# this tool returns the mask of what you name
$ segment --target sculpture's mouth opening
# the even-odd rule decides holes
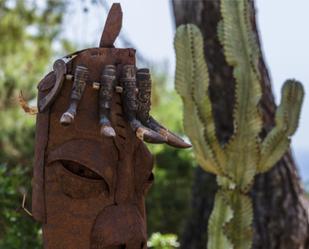
[[[97,217],[91,233],[91,249],[143,249],[147,248],[146,245],[147,238],[146,231],[146,225],[144,219],[135,205],[131,204],[122,204],[120,205],[114,205],[106,207],[103,211],[101,211]]]

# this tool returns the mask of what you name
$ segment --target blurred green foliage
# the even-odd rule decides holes
[[[183,229],[185,219],[190,209],[189,205],[191,190],[191,186],[193,178],[193,170],[195,163],[193,157],[192,150],[181,150],[170,147],[166,145],[149,146],[152,152],[155,156],[155,164],[154,169],[155,181],[146,200],[148,216],[148,233],[151,234],[159,231],[162,233],[173,233],[180,236]],[[152,114],[160,122],[173,131],[183,135],[182,120],[181,101],[174,91],[168,89],[167,84],[169,80],[159,73],[153,73],[152,104]]]
[[[177,240],[177,236],[173,234],[169,234],[153,233],[150,238],[147,244],[147,245],[149,248],[158,249],[171,249],[178,248],[180,244],[179,243]]]
[[[26,99],[35,101],[36,95],[36,85],[47,69],[53,54],[52,43],[57,39],[65,5],[62,1],[47,1],[39,6],[36,1],[9,0],[0,0],[0,121],[0,232],[1,236],[0,249],[34,249],[41,248],[40,232],[39,226],[20,210],[22,195],[25,190],[30,189],[32,160],[34,152],[34,134],[35,118],[27,115],[20,109],[17,98],[21,89]]]
[[[42,248],[41,243],[41,231],[39,225],[34,222],[31,217],[25,215],[20,208],[21,200],[22,202],[21,193],[26,192],[25,187],[29,185],[29,178],[23,176],[27,175],[27,169],[20,167],[14,167],[10,169],[5,165],[0,165],[0,212],[1,216],[0,225],[2,228],[0,236],[2,236],[2,240],[0,240],[0,249],[13,249],[28,248],[37,249]]]
[[[37,249],[42,248],[40,226],[21,210],[22,195],[26,190],[30,190],[34,147],[35,117],[25,114],[19,105],[17,99],[21,89],[25,98],[35,105],[36,99],[36,86],[39,80],[47,73],[53,62],[56,52],[53,46],[56,42],[58,48],[62,49],[61,53],[69,49],[72,53],[73,42],[61,40],[59,34],[62,28],[62,19],[69,1],[42,1],[0,0],[0,156],[0,249]],[[189,202],[194,162],[191,150],[177,150],[163,145],[149,146],[156,158],[154,173],[155,173],[155,182],[147,197],[148,225],[149,234],[155,233],[151,238],[155,249],[171,248],[177,237],[169,234],[173,233],[179,236],[182,230],[185,218],[189,209]],[[163,73],[159,74],[152,70],[155,76],[153,80],[154,84],[152,101],[153,105],[152,114],[161,122],[173,131],[183,134],[182,125],[181,101],[177,95],[167,88],[168,80]],[[170,235],[160,235],[158,231]],[[28,201],[32,199],[29,195]]]

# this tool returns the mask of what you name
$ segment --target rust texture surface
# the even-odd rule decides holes
[[[43,224],[44,249],[147,249],[147,237],[145,203],[145,196],[153,181],[153,159],[144,142],[155,143],[165,143],[180,148],[191,147],[178,136],[170,132],[149,115],[151,92],[151,77],[148,69],[136,69],[135,50],[131,48],[117,49],[112,45],[120,31],[122,19],[120,4],[114,4],[109,13],[99,47],[82,50],[58,60],[54,64],[54,70],[45,76],[38,86],[38,101],[39,111],[37,115],[35,161],[33,178],[32,209],[34,218]]]

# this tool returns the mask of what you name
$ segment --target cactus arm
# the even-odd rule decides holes
[[[253,210],[251,200],[249,197],[237,191],[224,191],[224,195],[227,202],[232,208],[233,213],[233,217],[227,223],[224,228],[226,235],[233,245],[235,249],[250,249],[252,245],[253,229],[252,230]]]
[[[180,26],[177,30],[174,42],[175,46],[177,62],[176,69],[176,81],[175,86],[177,91],[183,99],[185,104],[191,102],[194,104],[198,118],[203,126],[203,135],[197,139],[204,139],[208,146],[213,158],[212,159],[216,168],[220,169],[220,165],[224,163],[225,159],[225,155],[217,139],[215,132],[215,126],[212,113],[211,103],[208,94],[209,79],[207,66],[204,59],[203,42],[203,37],[199,30],[195,25],[191,24]],[[193,112],[185,114],[185,119]],[[189,134],[188,132],[190,139],[192,139]],[[189,127],[187,128],[191,129],[193,128]]]
[[[221,0],[221,10],[223,18],[223,45],[226,58],[228,64],[234,67],[233,74],[236,82],[235,91],[236,96],[234,109],[235,135],[240,136],[246,131],[244,135],[255,137],[260,131],[262,127],[262,121],[257,109],[257,106],[261,97],[261,89],[259,80],[259,76],[253,66],[253,58],[257,57],[256,53],[257,53],[252,36],[252,31],[250,28],[248,8],[248,2],[244,0],[233,1],[227,0]]]
[[[275,116],[276,125],[265,138],[261,146],[261,159],[258,166],[258,172],[261,173],[265,172],[271,168],[284,155],[288,149],[290,145],[290,138],[295,132],[298,126],[301,109],[302,104],[304,96],[304,90],[302,84],[294,80],[287,80],[282,89],[282,93],[281,102],[276,112],[276,118]]]
[[[276,118],[275,120],[277,125],[285,129],[288,136],[292,136],[295,132],[297,128],[299,123],[299,119],[302,105],[304,96],[304,91],[303,87],[301,83],[295,80],[287,80],[282,88],[282,98],[277,112],[276,113]]]
[[[259,76],[254,65],[257,51],[255,46],[250,27],[248,5],[247,1],[243,0],[234,1],[226,0],[221,0],[221,9],[223,20],[223,27],[220,32],[223,30],[223,35],[221,34],[223,41],[223,46],[226,58],[229,65],[234,67],[233,74],[236,82],[235,89],[234,122],[234,134],[226,147],[228,158],[225,171],[235,182],[243,191],[252,184],[257,164],[259,160],[259,149],[257,138],[262,126],[262,120],[259,114],[257,107],[261,97],[261,89],[259,80]]]
[[[264,140],[261,146],[261,158],[257,169],[258,173],[264,173],[271,169],[280,159],[287,151],[290,145],[290,139],[286,136],[286,132],[276,127],[270,132]]]
[[[231,220],[233,216],[233,212],[230,206],[226,204],[228,202],[224,199],[224,195],[222,191],[218,191],[216,195],[215,200],[213,211],[210,217],[208,224],[208,243],[207,248],[210,249],[234,249],[233,245],[231,243],[228,239],[224,232],[224,228],[227,223]]]
[[[252,239],[253,231],[252,227],[253,213],[253,209],[251,201],[249,197],[237,191],[230,191],[226,190],[219,190],[216,195],[215,200],[214,208],[208,223],[208,249],[250,249],[252,244]]]
[[[192,84],[193,82],[193,98],[195,103],[197,107],[199,117],[201,121],[205,127],[204,137],[209,143],[212,147],[219,165],[219,166],[225,164],[225,155],[220,145],[216,136],[215,124],[212,112],[212,108],[211,102],[209,96],[209,75],[207,66],[205,61],[204,54],[204,46],[203,37],[199,29],[194,25],[187,25],[187,27],[190,31],[189,30],[191,44],[191,48],[193,69],[194,70]]]
[[[197,115],[197,111],[195,106],[193,102],[189,99],[183,99],[183,109],[184,117],[183,119],[184,129],[186,133],[190,139],[193,146],[193,149],[195,153],[197,161],[204,170],[215,174],[219,174],[218,168],[215,160],[214,159],[214,155],[208,142],[203,139],[203,131],[204,127]]]
[[[192,76],[193,72],[192,67],[191,51],[188,46],[189,46],[189,39],[188,39],[185,26],[180,26],[177,30],[174,43],[176,52],[177,61],[176,65],[175,82],[175,86],[176,90],[182,98],[183,102],[183,111],[184,115],[183,119],[184,129],[186,133],[189,137],[192,143],[198,163],[200,164],[202,168],[212,173],[218,173],[218,166],[216,161],[212,150],[208,142],[204,138],[204,127],[197,115],[197,110],[196,106],[193,101]]]
[[[187,30],[186,26],[182,25],[177,28],[174,40],[174,46],[176,54],[176,61],[175,84],[175,88],[179,95],[184,99],[188,99],[192,100],[193,93],[192,92],[192,83],[191,81],[193,72],[191,68],[192,67],[191,62],[192,58],[191,51],[189,47],[190,45],[190,41]]]

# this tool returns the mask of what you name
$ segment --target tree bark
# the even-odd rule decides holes
[[[309,249],[309,232],[308,209],[294,160],[289,150],[285,155],[270,172],[257,176],[251,193],[254,207],[254,234],[253,249]],[[232,68],[228,66],[225,60],[222,47],[217,39],[217,23],[221,19],[220,8],[220,0],[206,0],[194,1],[180,0],[172,0],[176,26],[187,23],[194,23],[200,28],[204,38],[204,51],[210,75],[210,97],[213,104],[213,112],[216,125],[218,139],[224,144],[231,135],[233,131],[232,113],[234,100],[234,80],[232,74]],[[205,249],[207,242],[207,222],[213,206],[213,200],[216,188],[215,176],[204,172],[200,169],[197,169],[192,193],[191,214],[187,219],[186,225],[181,238],[181,247],[185,249]],[[260,71],[263,77],[262,84],[263,95],[261,102],[261,109],[263,114],[264,126],[261,134],[263,138],[274,125],[274,116],[276,108],[269,75],[261,52],[260,59]],[[251,8],[253,29],[260,44],[253,0],[249,0]]]

